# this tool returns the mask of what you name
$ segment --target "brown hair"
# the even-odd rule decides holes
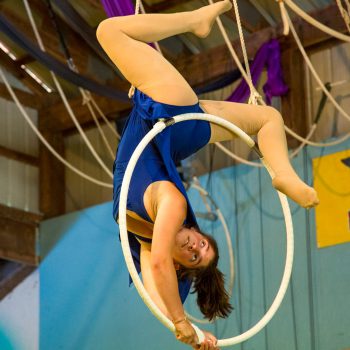
[[[218,246],[216,241],[213,237],[201,232],[196,228],[208,241],[213,248],[215,256],[209,264],[208,266],[194,269],[182,267],[179,271],[180,278],[191,278],[193,281],[193,290],[190,294],[197,293],[197,303],[203,315],[211,321],[212,320],[217,317],[226,318],[233,309],[229,301],[229,296],[225,288],[225,280],[224,275],[217,267],[219,256]]]

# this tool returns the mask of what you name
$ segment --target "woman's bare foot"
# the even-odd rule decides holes
[[[203,38],[207,37],[209,34],[216,18],[223,13],[229,11],[232,7],[231,0],[220,1],[215,3],[211,5],[205,6],[199,9],[194,11],[194,16],[195,22],[192,32],[197,36]]]
[[[305,184],[299,177],[292,175],[280,175],[275,177],[272,181],[274,188],[286,195],[301,206],[305,208],[311,208],[319,204],[319,201],[317,193],[315,189]]]

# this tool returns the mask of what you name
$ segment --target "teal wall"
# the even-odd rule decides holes
[[[144,306],[133,287],[128,288],[128,276],[117,237],[118,229],[111,216],[112,204],[108,203],[58,218],[45,221],[40,228],[42,262],[40,269],[40,350],[69,349],[73,350],[98,349],[144,349],[151,350],[188,348],[175,340],[172,334],[157,321]],[[228,320],[221,320],[208,328],[220,338],[232,337],[248,329],[260,319],[272,302],[279,286],[283,271],[285,254],[285,234],[284,221],[276,192],[271,189],[270,180],[265,171],[241,165],[214,172],[209,179],[206,175],[200,179],[203,186],[207,188],[223,212],[231,232],[234,246],[236,278],[232,301],[235,309]],[[350,306],[350,243],[322,249],[316,249],[314,210],[306,211],[291,203],[295,235],[295,256],[292,279],[284,301],[277,313],[265,329],[250,340],[232,348],[245,350],[343,350],[350,347],[350,328],[349,324]],[[314,149],[303,152],[294,162],[297,172],[310,183],[312,178],[311,158],[339,151],[350,147],[349,143],[332,149]],[[220,242],[221,254],[220,268],[225,272],[229,273],[228,254],[220,223],[201,223],[203,230],[214,234]],[[190,196],[194,208],[199,211],[205,210],[198,194],[191,189]],[[186,304],[187,311],[199,316],[192,296]]]

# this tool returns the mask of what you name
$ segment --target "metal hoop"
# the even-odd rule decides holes
[[[136,148],[131,157],[124,175],[120,196],[119,211],[119,220],[122,249],[127,266],[135,286],[144,302],[153,314],[168,328],[175,333],[175,328],[171,321],[160,311],[148,294],[143,285],[134,265],[130,250],[127,232],[126,215],[126,207],[128,191],[132,174],[138,160],[142,152],[147,145],[154,137],[168,126],[178,122],[189,120],[202,120],[211,122],[219,125],[229,130],[238,136],[252,148],[258,151],[254,141],[245,133],[235,125],[219,117],[203,113],[188,113],[157,122],[149,132],[144,137]],[[280,287],[272,304],[264,316],[251,328],[240,335],[230,338],[222,339],[218,341],[218,346],[230,346],[244,341],[250,338],[260,331],[271,319],[279,307],[282,301],[288,286],[291,274],[293,260],[294,244],[292,220],[288,202],[286,196],[278,192],[285,220],[287,240],[285,268]],[[267,164],[261,159],[272,177],[273,175]],[[200,343],[203,333],[199,335]],[[200,330],[195,326],[196,331]]]

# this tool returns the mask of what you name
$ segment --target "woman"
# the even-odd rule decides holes
[[[141,270],[144,284],[153,300],[175,325],[177,339],[195,347],[196,339],[195,332],[185,316],[178,288],[178,277],[190,276],[194,281],[200,307],[205,316],[211,318],[227,316],[231,309],[227,294],[223,287],[223,277],[216,267],[218,256],[216,245],[213,240],[199,232],[191,207],[173,162],[185,158],[208,143],[232,139],[233,135],[222,127],[203,121],[186,121],[167,128],[146,148],[136,167],[131,181],[127,207],[127,221],[128,229],[141,245]],[[319,203],[314,189],[306,185],[294,171],[289,162],[283,121],[278,111],[270,107],[257,106],[227,102],[198,100],[197,96],[185,80],[173,66],[147,43],[161,40],[170,36],[190,32],[199,37],[207,37],[217,16],[230,9],[232,5],[229,0],[225,0],[190,12],[129,16],[107,19],[98,26],[97,35],[100,44],[125,77],[136,89],[133,97],[134,107],[126,126],[118,149],[114,174],[114,214],[116,219],[122,178],[128,161],[134,149],[145,134],[160,117],[166,118],[189,112],[207,113],[219,116],[235,124],[249,134],[257,134],[260,150],[276,175],[272,185],[305,208],[311,207]],[[200,349],[216,350],[216,337],[206,332],[206,339]]]

